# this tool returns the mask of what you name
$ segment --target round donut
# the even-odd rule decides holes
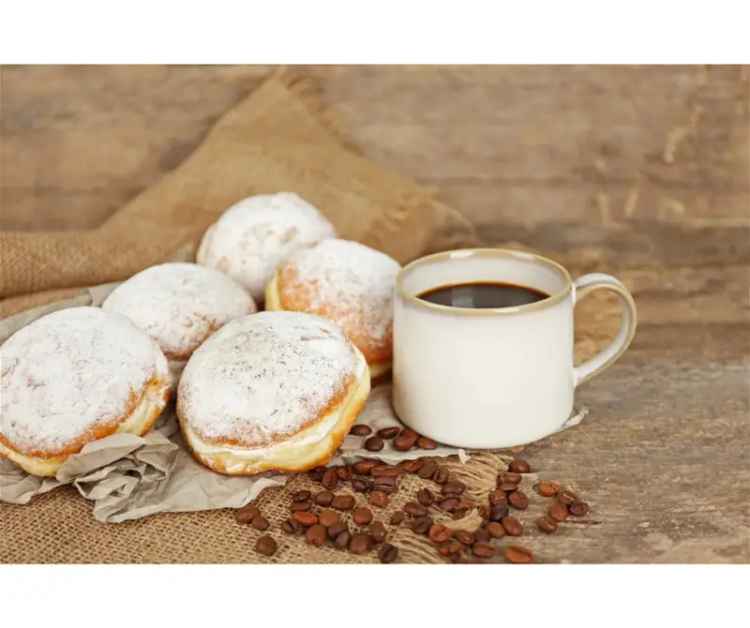
[[[255,312],[257,308],[253,299],[242,286],[226,275],[216,270],[195,264],[185,263],[166,263],[148,268],[130,278],[115,289],[101,305],[104,310],[124,315],[156,341],[168,360],[175,385],[187,360],[196,348],[209,336],[230,320]]]
[[[365,357],[370,367],[371,376],[375,378],[390,370],[392,358],[393,288],[400,265],[387,255],[359,243],[340,239],[327,239],[310,248],[296,252],[280,265],[266,290],[266,309],[271,310],[287,310],[314,313],[336,322]]]
[[[335,230],[331,223],[312,205],[293,193],[284,192],[273,194],[248,197],[229,208],[221,216],[205,233],[197,253],[197,262],[225,273],[243,285],[258,303],[263,300],[265,286],[272,276],[278,264],[293,252],[314,244],[326,238],[335,237]]]
[[[251,475],[266,471],[301,471],[325,464],[331,459],[363,407],[371,388],[367,362],[333,322],[310,314],[285,312],[264,312],[232,321],[208,339],[191,357],[183,373],[178,390],[177,412],[184,437],[196,459],[213,470],[230,475]]]
[[[53,477],[67,457],[80,451],[84,445],[119,431],[141,435],[150,429],[168,401],[170,381],[166,358],[155,342],[123,316],[106,312],[94,307],[78,307],[58,311],[40,318],[12,335],[0,348],[2,414],[0,418],[0,452],[32,475]]]

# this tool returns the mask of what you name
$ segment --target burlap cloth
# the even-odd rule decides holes
[[[342,237],[358,240],[384,251],[403,263],[429,251],[473,244],[476,239],[472,228],[459,214],[437,201],[431,191],[362,158],[342,137],[333,112],[322,107],[314,86],[279,71],[228,113],[213,128],[199,148],[173,172],[135,198],[97,229],[77,232],[0,232],[0,318],[68,298],[86,305],[97,298],[85,287],[126,278],[147,266],[169,259],[190,259],[205,228],[230,204],[250,194],[287,190],[297,192],[317,206],[333,221]],[[255,502],[271,523],[269,531],[279,543],[279,551],[268,559],[252,549],[260,532],[235,522],[232,509],[160,514],[122,523],[102,523],[92,516],[92,505],[69,485],[34,497],[30,505],[0,504],[0,563],[243,563],[247,562],[308,563],[375,563],[375,553],[360,557],[325,546],[317,548],[305,544],[304,537],[283,535],[279,526],[289,515],[290,493],[303,488],[321,490],[306,474],[291,476],[285,486],[266,488]],[[480,453],[464,464],[455,457],[442,459],[454,476],[467,482],[469,494],[483,500],[509,457],[500,453]],[[400,562],[442,562],[426,541],[403,526],[390,532],[388,540],[401,548]],[[431,482],[407,475],[386,509],[374,509],[377,520],[385,522],[424,486],[434,486]],[[479,517],[474,510],[456,522],[436,513],[436,518],[456,527],[475,528]],[[535,477],[531,474],[523,479],[528,490]],[[365,497],[354,494],[361,504]]]

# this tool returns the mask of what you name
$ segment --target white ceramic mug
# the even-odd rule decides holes
[[[394,407],[401,420],[418,432],[446,444],[471,448],[502,448],[532,442],[559,430],[572,414],[575,387],[607,368],[624,353],[634,336],[636,325],[636,309],[632,296],[618,279],[601,273],[587,274],[573,281],[567,270],[557,263],[537,255],[502,249],[472,249],[446,252],[423,257],[404,267],[397,276],[394,303],[394,356],[393,361]],[[574,338],[573,312],[576,302],[596,289],[610,290],[619,296],[622,308],[620,331],[611,343],[596,356],[575,368],[573,362]],[[416,297],[432,288],[472,282],[505,282],[538,289],[551,296],[530,304],[504,308],[482,309],[437,305]]]

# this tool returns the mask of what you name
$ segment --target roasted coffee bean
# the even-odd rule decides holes
[[[337,472],[335,468],[331,468],[326,470],[321,480],[321,484],[329,491],[334,491],[338,485],[339,481]]]
[[[318,516],[319,523],[327,528],[335,525],[340,522],[340,518],[338,513],[332,510],[326,509],[320,512]]]
[[[320,546],[325,543],[327,536],[327,530],[322,524],[315,524],[308,528],[305,536],[308,544],[316,546]]]
[[[400,428],[396,426],[391,427],[383,428],[376,432],[377,436],[383,439],[388,440],[392,439],[399,434]]]
[[[568,510],[570,514],[576,517],[582,517],[589,513],[589,508],[588,504],[582,501],[577,500],[568,505]]]
[[[438,551],[443,557],[448,557],[452,555],[458,554],[463,551],[464,547],[458,540],[452,540],[438,547]]]
[[[345,523],[339,522],[327,528],[327,533],[329,540],[333,541],[343,532],[349,532],[348,528]]]
[[[384,543],[378,551],[378,558],[382,564],[388,564],[392,563],[396,561],[398,557],[398,548],[388,543]]]
[[[292,512],[303,511],[312,509],[312,502],[309,500],[301,502],[293,502],[290,508]]]
[[[554,533],[558,529],[558,525],[556,521],[546,516],[541,516],[536,521],[537,528],[541,531],[545,533],[550,534]]]
[[[375,545],[382,543],[386,538],[387,532],[386,528],[383,523],[379,521],[374,521],[369,527],[369,532],[373,541]]]
[[[300,511],[293,513],[292,518],[300,524],[307,527],[317,524],[319,521],[318,515],[312,512],[306,511]]]
[[[253,517],[252,521],[250,521],[250,525],[254,527],[257,530],[268,530],[268,526],[271,525],[265,517],[260,514],[258,514]]]
[[[503,491],[507,493],[513,492],[513,491],[517,490],[518,486],[517,484],[504,482],[498,485],[498,488]]]
[[[258,516],[260,516],[260,511],[255,505],[249,504],[236,511],[235,516],[236,522],[244,524],[250,523]]]
[[[348,481],[352,479],[352,469],[348,466],[340,466],[336,468],[336,472],[339,480],[344,481]]]
[[[351,510],[355,504],[355,500],[353,496],[349,495],[336,495],[331,503],[332,507],[338,510]]]
[[[472,532],[465,530],[456,530],[454,533],[454,538],[462,544],[465,545],[472,545],[476,540],[474,535]]]
[[[351,538],[351,534],[348,530],[344,530],[338,534],[334,540],[334,546],[340,549],[345,549],[349,546]]]
[[[423,462],[421,466],[416,472],[419,477],[423,479],[430,479],[438,468],[437,464],[432,460],[428,460]]]
[[[577,495],[569,489],[562,489],[557,495],[557,500],[564,505],[567,506],[578,500]]]
[[[371,549],[371,539],[369,535],[364,533],[359,533],[351,536],[351,539],[349,543],[349,551],[354,554],[365,554]]]
[[[500,522],[489,522],[485,527],[489,535],[493,538],[502,538],[505,534],[505,530],[503,526]]]
[[[406,513],[413,517],[424,517],[428,512],[426,508],[421,504],[417,502],[413,501],[406,503],[403,509]]]
[[[277,544],[273,538],[269,535],[265,535],[260,537],[256,542],[255,547],[255,551],[263,555],[271,557],[276,552],[278,548]]]
[[[505,492],[501,488],[497,488],[489,494],[489,503],[491,506],[499,504],[507,504],[507,496]]]
[[[393,441],[393,447],[398,451],[404,452],[409,450],[415,445],[419,435],[414,431],[408,428],[404,428]]]
[[[411,528],[415,533],[420,534],[427,534],[429,530],[433,524],[433,519],[428,516],[425,516],[416,518],[412,521]]]
[[[402,511],[398,511],[393,513],[389,521],[390,524],[396,526],[400,525],[406,517],[405,513]]]
[[[474,531],[475,542],[480,543],[487,543],[490,541],[491,537],[490,533],[488,532],[486,528],[481,527]]]
[[[490,507],[490,510],[488,518],[491,521],[500,521],[504,517],[508,515],[509,511],[507,504],[501,503]]]
[[[384,441],[380,438],[376,436],[372,436],[367,439],[364,443],[365,449],[372,452],[377,452],[382,450],[384,446]]]
[[[371,470],[371,475],[376,478],[381,477],[399,477],[403,471],[399,468],[395,466],[385,465],[378,465]]]
[[[508,496],[508,503],[516,509],[521,510],[526,510],[528,507],[528,498],[525,493],[520,490],[512,491]]]
[[[369,524],[372,521],[373,517],[372,511],[368,508],[364,507],[359,507],[353,510],[352,519],[356,524],[361,526]]]
[[[378,477],[374,482],[374,488],[388,493],[394,493],[398,486],[399,479],[394,477]]]
[[[505,548],[504,553],[505,558],[510,562],[520,564],[531,563],[533,560],[533,555],[530,549],[514,545],[510,545]]]
[[[313,480],[317,482],[320,482],[326,470],[326,467],[316,467],[308,472],[308,476]]]
[[[552,497],[558,493],[560,489],[559,483],[545,480],[541,480],[533,486],[538,494],[544,497]]]
[[[557,522],[561,522],[565,521],[568,517],[568,512],[567,507],[558,501],[554,501],[549,507],[547,511],[548,516],[552,519]]]
[[[385,492],[378,490],[371,492],[368,498],[368,503],[374,507],[383,508],[387,507],[389,503],[389,497]]]
[[[369,492],[373,489],[373,484],[371,481],[358,478],[354,478],[351,483],[352,485],[352,489],[356,492],[364,493]]]
[[[363,424],[359,424],[353,426],[350,430],[350,434],[356,436],[367,436],[371,434],[373,430],[368,426]]]
[[[282,525],[283,531],[288,534],[298,534],[302,532],[303,526],[293,519],[287,519]]]
[[[428,488],[423,488],[418,491],[417,495],[417,499],[422,506],[428,507],[434,503],[435,499],[434,495]]]
[[[372,469],[380,464],[379,461],[371,460],[363,460],[355,463],[353,467],[354,472],[360,475],[369,475]]]
[[[512,472],[521,474],[530,473],[531,469],[529,464],[524,460],[519,458],[515,458],[509,463],[508,470]]]
[[[453,531],[444,525],[437,523],[431,526],[428,532],[428,536],[431,541],[436,544],[441,544],[450,540],[453,535]]]
[[[373,479],[374,484],[379,485],[385,485],[395,487],[399,484],[399,477],[384,476],[380,476]]]
[[[486,520],[488,519],[490,510],[488,506],[484,505],[480,505],[477,510],[479,515],[481,518]]]
[[[447,512],[455,512],[459,508],[461,503],[459,499],[455,497],[449,497],[449,498],[442,500],[438,505],[441,509]]]
[[[304,502],[310,500],[311,496],[311,492],[308,490],[297,490],[293,495],[293,502]]]
[[[523,526],[519,520],[512,515],[508,515],[501,520],[502,525],[506,532],[510,536],[521,536],[523,533]]]
[[[424,461],[420,459],[415,459],[413,460],[406,460],[399,462],[398,466],[408,473],[412,473],[416,474],[421,468],[424,464]]]
[[[325,507],[330,506],[334,496],[330,491],[321,491],[315,495],[314,501],[317,505]]]
[[[464,491],[466,487],[464,483],[457,481],[447,481],[442,485],[441,489],[441,493],[445,495],[461,495]]]
[[[481,558],[489,558],[494,556],[496,551],[494,547],[487,543],[481,542],[477,542],[472,547],[472,551],[475,556]]]
[[[449,481],[450,477],[450,473],[446,468],[442,467],[438,467],[432,476],[433,481],[439,484],[443,484],[448,481]]]
[[[522,474],[513,472],[507,471],[498,475],[497,482],[498,485],[505,483],[514,484],[520,483],[522,479]]]
[[[417,440],[417,445],[420,449],[429,450],[433,450],[437,448],[437,443],[433,440],[429,438],[424,436],[420,436]]]
[[[251,525],[256,529],[260,531],[266,530],[270,525],[269,521],[261,515],[257,515],[251,522]]]

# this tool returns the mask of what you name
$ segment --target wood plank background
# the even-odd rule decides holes
[[[532,446],[528,455],[552,476],[572,481],[592,500],[599,526],[570,530],[544,543],[549,559],[591,562],[750,562],[750,67],[651,66],[506,67],[303,67],[296,69],[319,83],[323,100],[337,112],[349,137],[367,156],[439,189],[441,198],[473,220],[486,244],[517,242],[563,261],[577,274],[594,270],[620,275],[633,292],[639,307],[640,327],[630,352],[617,365],[579,390],[577,399],[592,409],[587,424]],[[38,67],[2,67],[0,86],[2,129],[0,188],[0,229],[68,229],[94,226],[189,155],[219,116],[253,89],[268,72],[268,67]],[[590,355],[616,328],[615,310],[607,298],[590,298],[577,309],[578,355]]]

